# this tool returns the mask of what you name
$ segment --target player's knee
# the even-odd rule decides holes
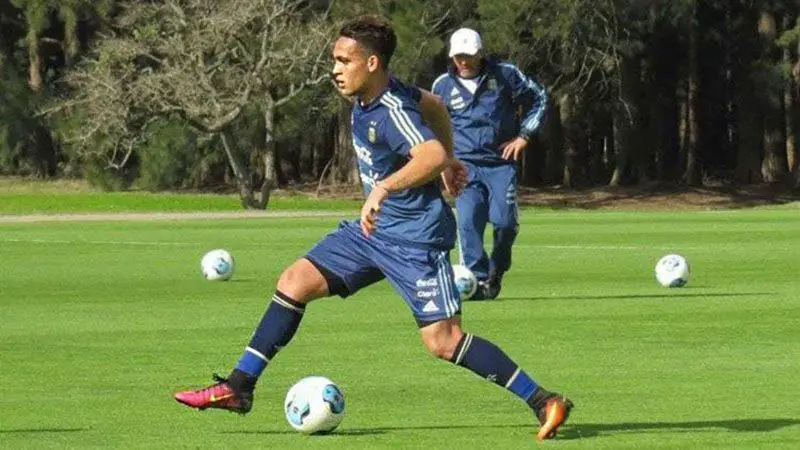
[[[295,265],[291,265],[282,272],[278,280],[277,287],[278,290],[283,292],[287,290],[293,290],[298,283],[301,279],[301,272]]]
[[[429,352],[434,356],[440,359],[447,360],[451,359],[454,350],[454,346],[449,346],[447,341],[441,340],[435,340],[431,339],[424,342]]]
[[[502,220],[493,223],[494,228],[496,233],[501,234],[505,236],[514,237],[518,234],[518,225],[515,221],[511,220]]]
[[[302,303],[306,303],[314,299],[327,295],[327,285],[324,278],[314,266],[306,260],[299,260],[287,268],[281,273],[276,286],[277,290],[297,301]]]
[[[438,358],[446,360],[451,360],[460,337],[455,334],[457,333],[446,332],[434,333],[436,334],[423,335],[423,342],[430,353]]]

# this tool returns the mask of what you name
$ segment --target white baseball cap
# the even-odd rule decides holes
[[[450,39],[450,47],[449,56],[452,57],[459,54],[476,55],[483,47],[482,40],[478,32],[469,28],[461,28],[453,33]]]

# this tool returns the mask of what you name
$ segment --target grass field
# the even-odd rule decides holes
[[[172,401],[172,392],[209,383],[212,370],[225,374],[236,360],[264,309],[279,271],[335,226],[337,218],[283,218],[162,222],[0,223],[0,251],[5,265],[0,273],[0,448],[107,447],[132,448],[509,448],[799,448],[800,436],[800,209],[717,212],[656,213],[523,211],[514,269],[506,278],[501,301],[464,304],[466,329],[495,341],[545,386],[568,393],[578,406],[557,441],[535,444],[532,414],[513,396],[465,371],[427,356],[406,307],[384,282],[347,299],[322,300],[312,305],[294,341],[278,356],[258,388],[254,411],[245,418],[218,411],[197,413]],[[337,434],[309,438],[292,432],[282,415],[282,401],[292,382],[311,373],[336,379],[347,395],[347,414]],[[651,272],[657,258],[670,251],[682,252],[693,264],[693,278],[686,288],[669,290],[657,285]],[[216,247],[230,248],[237,260],[237,273],[230,283],[211,283],[201,279],[198,263],[204,251]]]
[[[196,193],[153,193],[140,191],[102,192],[91,188],[85,182],[74,180],[42,181],[5,177],[0,177],[0,215],[71,213],[188,212],[208,212],[241,211],[242,207],[237,195],[223,195]],[[270,199],[269,210],[333,210],[358,209],[361,200],[346,198],[317,197],[277,190]]]

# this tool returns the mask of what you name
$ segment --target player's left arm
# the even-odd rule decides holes
[[[519,137],[510,141],[503,146],[503,158],[519,160],[528,142],[541,126],[546,111],[548,98],[546,90],[534,78],[527,76],[516,67],[510,64],[503,64],[503,70],[510,87],[515,104],[530,105],[523,118],[520,127]]]
[[[447,108],[441,98],[430,92],[420,89],[421,97],[419,102],[420,112],[424,120],[445,148],[449,157],[453,157],[453,132],[451,118]]]
[[[453,142],[453,130],[451,118],[447,108],[441,98],[430,92],[420,89],[421,97],[419,103],[421,116],[442,144],[447,152],[448,162],[442,171],[441,176],[446,192],[454,196],[459,195],[468,178],[466,167],[454,157]]]

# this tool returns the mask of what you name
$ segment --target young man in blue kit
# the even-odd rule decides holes
[[[455,240],[455,220],[441,193],[438,178],[442,178],[446,190],[456,195],[467,178],[462,167],[448,151],[449,119],[446,109],[433,95],[403,83],[391,76],[387,67],[396,46],[396,37],[389,23],[380,18],[368,16],[343,25],[333,49],[333,79],[340,94],[355,98],[352,135],[366,198],[359,221],[346,221],[281,274],[271,302],[237,364],[227,379],[217,377],[217,383],[203,389],[175,394],[176,401],[197,409],[218,408],[245,414],[252,408],[254,388],[258,379],[279,350],[291,341],[310,301],[331,295],[348,296],[367,286],[385,278],[404,299],[416,319],[424,344],[436,356],[466,368],[514,393],[530,405],[540,422],[539,439],[550,439],[566,419],[572,406],[570,401],[539,386],[494,344],[461,330],[460,301],[454,285],[449,255]],[[438,141],[427,122],[445,142]]]
[[[449,71],[435,80],[431,91],[445,102],[452,118],[454,133],[454,154],[468,168],[469,179],[463,191],[456,199],[461,260],[477,277],[478,287],[471,300],[494,299],[499,295],[503,274],[511,268],[512,247],[518,233],[517,200],[517,163],[531,138],[541,125],[547,102],[546,92],[535,80],[525,75],[513,65],[496,61],[485,56],[481,36],[470,28],[461,28],[451,35],[449,54],[453,63]],[[490,258],[484,250],[483,237],[488,221],[493,224],[493,249]],[[526,112],[520,122],[516,116],[519,106]]]

